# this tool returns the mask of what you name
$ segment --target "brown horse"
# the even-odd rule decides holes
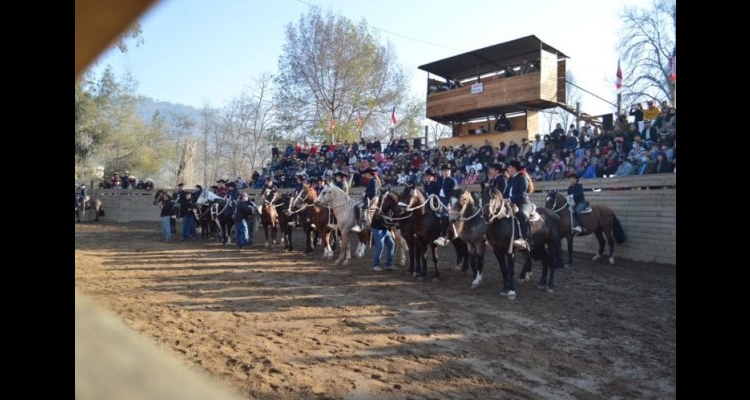
[[[289,222],[294,221],[295,215],[290,213],[289,210],[291,199],[290,193],[282,193],[279,197],[278,206],[276,207],[277,211],[278,223],[281,234],[281,243],[284,244],[284,249],[290,252],[293,251],[292,238],[293,230],[294,228],[288,225]]]
[[[78,224],[83,220],[85,220],[85,216],[86,210],[94,210],[94,222],[99,222],[99,218],[105,215],[102,202],[99,198],[95,198],[91,199],[87,197],[86,199],[81,199],[79,195],[76,193],[75,206],[75,220]]]
[[[278,212],[277,208],[281,206],[280,201],[280,195],[278,192],[273,195],[271,199],[263,198],[263,201],[260,214],[260,222],[263,227],[266,239],[265,247],[277,244],[276,238],[277,239],[279,224]],[[284,239],[282,235],[282,243]]]
[[[613,211],[608,207],[603,205],[593,204],[581,215],[583,232],[576,235],[579,236],[585,236],[589,234],[594,233],[599,244],[598,252],[591,260],[598,260],[603,254],[605,242],[605,237],[609,247],[609,261],[610,265],[615,265],[614,252],[614,245],[615,241],[619,244],[623,243],[626,239],[625,233],[618,219]],[[569,203],[565,195],[554,190],[547,193],[545,204],[545,208],[554,212],[560,217],[561,221],[560,230],[561,236],[566,238],[567,242],[568,261],[566,265],[572,265],[573,261],[572,256],[574,235],[571,224],[572,211]]]
[[[331,222],[331,214],[329,208],[317,204],[318,198],[318,194],[312,185],[306,185],[298,195],[289,202],[287,213],[293,221],[297,213],[299,215],[306,241],[304,254],[308,255],[312,255],[314,251],[316,232],[324,249],[322,259],[332,259],[334,255],[332,239],[335,239],[334,230],[327,225]]]

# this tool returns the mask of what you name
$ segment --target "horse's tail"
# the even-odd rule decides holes
[[[614,214],[613,216],[613,234],[617,244],[621,244],[626,241],[626,236],[619,220]]]

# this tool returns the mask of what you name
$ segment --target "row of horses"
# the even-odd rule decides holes
[[[485,253],[489,247],[497,260],[503,277],[502,295],[515,298],[515,254],[520,251],[525,259],[519,281],[530,280],[532,259],[542,261],[542,273],[538,286],[553,292],[555,269],[572,263],[573,232],[570,227],[572,218],[565,195],[555,191],[549,192],[545,200],[545,207],[536,209],[530,220],[529,238],[532,245],[531,250],[518,250],[513,248],[513,240],[517,238],[520,230],[509,204],[497,190],[487,187],[477,194],[460,187],[450,194],[450,238],[456,254],[456,268],[466,273],[471,267],[473,276],[472,289],[482,284]],[[368,227],[356,234],[351,228],[357,223],[354,210],[358,202],[335,185],[329,183],[318,193],[312,186],[306,187],[297,195],[278,192],[269,200],[263,193],[262,204],[255,206],[254,223],[263,227],[267,246],[283,244],[286,251],[293,251],[292,236],[293,225],[299,225],[305,234],[305,255],[313,255],[317,243],[323,247],[322,259],[334,259],[336,247],[341,247],[333,265],[347,265],[351,257],[350,239],[353,233],[357,238],[356,258],[363,257],[371,235]],[[390,228],[397,246],[399,264],[405,266],[408,252],[408,273],[421,281],[427,278],[427,257],[432,258],[434,269],[433,282],[442,278],[439,266],[439,247],[432,242],[439,237],[442,202],[434,195],[427,196],[421,189],[413,186],[407,186],[399,193],[386,189],[365,213],[367,227],[374,215],[380,215]],[[231,241],[233,202],[204,191],[197,201],[196,215],[204,237],[218,238],[227,245]],[[595,261],[603,255],[605,243],[609,244],[609,262],[614,265],[614,242],[621,243],[626,239],[619,221],[612,210],[602,205],[593,205],[588,213],[583,215],[582,224],[585,232],[576,236],[595,235],[599,243]],[[567,238],[568,262],[563,262],[561,238]],[[169,194],[161,190],[156,193],[154,203],[167,201]]]

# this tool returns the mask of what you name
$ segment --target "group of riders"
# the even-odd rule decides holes
[[[521,163],[515,160],[508,163],[505,169],[501,163],[495,163],[490,165],[486,182],[481,183],[482,188],[488,187],[497,189],[510,204],[519,223],[519,236],[514,242],[515,247],[528,250],[530,246],[528,239],[529,225],[528,221],[535,207],[528,196],[534,191],[533,181]],[[448,235],[450,204],[450,196],[457,185],[456,181],[451,175],[451,165],[445,164],[440,167],[441,175],[429,168],[424,173],[424,191],[426,196],[436,195],[442,205],[439,212],[441,222],[440,235],[433,243],[444,247],[450,242]],[[211,189],[214,195],[231,201],[234,207],[234,220],[241,230],[247,231],[247,219],[257,210],[262,212],[263,205],[257,208],[249,198],[248,193],[238,191],[236,183],[220,179]],[[366,212],[372,209],[379,199],[381,183],[376,169],[369,168],[362,171],[362,177],[368,181],[362,199],[354,208],[356,224],[351,231],[360,233],[363,229]],[[574,225],[572,229],[576,233],[582,233],[581,218],[580,212],[587,206],[583,187],[579,182],[579,176],[573,171],[566,176],[571,182],[567,192],[569,201],[573,206]],[[180,207],[181,217],[191,219],[188,215],[197,207],[196,202],[204,190],[201,185],[196,185],[196,190],[192,192],[185,191],[181,182],[172,198]],[[319,195],[325,186],[325,181],[321,178],[310,182],[305,173],[297,173],[296,178],[296,185],[291,198],[297,198],[311,184]],[[261,194],[264,204],[274,205],[278,197],[278,185],[270,174],[265,179]],[[334,179],[331,183],[348,194],[349,190],[349,174],[343,170],[333,173]],[[288,224],[294,227],[298,222],[293,219]],[[331,220],[329,227],[335,229],[335,220]],[[85,187],[80,195],[85,198]],[[412,180],[408,185],[417,185]],[[80,198],[76,195],[77,206]],[[245,238],[249,235],[243,232]]]

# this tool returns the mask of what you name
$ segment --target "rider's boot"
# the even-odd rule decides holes
[[[520,228],[519,233],[520,237],[513,241],[514,247],[524,250],[530,250],[530,245],[527,240],[528,236],[527,234],[528,228],[528,221],[519,221]]]
[[[440,221],[441,225],[441,230],[440,237],[439,237],[432,242],[435,244],[441,246],[446,246],[451,242],[447,239],[448,217],[446,216],[442,216]]]
[[[579,217],[578,213],[574,213],[574,220],[576,224],[577,225],[573,227],[572,230],[575,233],[582,233],[582,225],[580,219],[580,215]]]

